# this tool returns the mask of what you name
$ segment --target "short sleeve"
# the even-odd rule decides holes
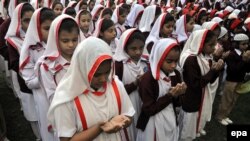
[[[59,105],[59,106],[55,108],[54,113],[55,121],[55,125],[56,131],[58,135],[58,137],[67,137],[71,138],[77,131],[77,124],[75,114],[71,105],[71,103],[64,103],[66,104]]]

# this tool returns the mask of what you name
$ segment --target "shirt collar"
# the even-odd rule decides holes
[[[243,52],[238,49],[235,49],[235,52],[240,56],[242,53]]]

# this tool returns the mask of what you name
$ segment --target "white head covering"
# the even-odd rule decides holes
[[[38,9],[39,7],[39,0],[31,0],[30,3],[33,7],[34,9]]]
[[[228,6],[223,10],[229,11],[230,13],[235,9],[230,6]]]
[[[113,55],[114,60],[118,61],[118,62],[122,61],[126,61],[130,59],[129,55],[127,54],[125,50],[125,46],[128,40],[132,34],[133,33],[137,30],[136,28],[133,28],[126,30],[122,35],[119,40],[118,45],[116,48],[116,50],[114,56]]]
[[[207,29],[201,29],[203,30],[198,30],[193,32],[186,42],[182,51],[180,58],[180,66],[182,69],[187,58],[188,57],[191,55],[196,56],[198,56],[202,50],[202,49],[204,45],[204,41],[208,31]]]
[[[161,39],[155,44],[154,45],[151,52],[149,59],[150,65],[152,67],[150,67],[153,77],[157,80],[161,79],[160,78],[160,69],[163,62],[170,51],[174,46],[178,45],[176,41],[177,40],[175,40],[168,38],[164,38],[166,39]]]
[[[6,1],[2,0],[0,3],[0,10],[1,16],[0,17],[3,17],[1,18],[6,19],[7,17],[7,11],[4,7],[4,2]]]
[[[177,38],[178,42],[180,42],[184,41],[188,39],[188,34],[186,28],[186,15],[182,15],[176,22],[176,28]]]
[[[246,20],[244,22],[244,24],[246,24],[250,23],[250,17],[246,18]]]
[[[202,25],[203,30],[204,29],[213,30],[220,25],[216,22],[208,21],[210,22],[204,22]]]
[[[73,7],[73,5],[77,3],[76,1],[70,1],[67,6],[68,7]]]
[[[224,20],[219,17],[214,17],[211,21],[218,23],[222,22]]]
[[[224,36],[228,33],[228,31],[225,27],[221,27],[221,31],[219,36],[218,39],[222,38]]]
[[[104,6],[99,4],[97,6],[96,4],[91,12],[92,18],[93,19],[95,19],[97,15],[98,12],[102,12],[100,11],[101,7],[103,10]]]
[[[24,4],[29,4],[27,3],[22,3],[20,4],[15,8],[11,22],[6,35],[5,38],[8,42],[9,43],[19,51],[17,52],[20,52],[24,37],[25,37],[25,33],[24,32],[21,28],[21,11]]]
[[[80,16],[83,11],[86,11],[84,10],[80,10],[77,14],[75,18],[76,21],[79,26],[80,26]],[[94,29],[94,24],[92,20],[91,19],[88,33],[90,36],[93,31]],[[80,33],[81,39],[84,35],[80,29]],[[91,15],[90,11],[89,14]]]
[[[53,61],[57,59],[61,54],[59,51],[59,45],[58,41],[59,41],[58,37],[59,35],[59,31],[61,24],[64,21],[62,20],[70,19],[74,21],[75,21],[72,17],[65,14],[63,14],[54,19],[54,20],[51,24],[48,37],[46,49],[45,50],[42,57],[39,60],[40,63],[42,59],[43,60],[48,59],[47,63],[46,63],[49,68],[53,68],[55,67]]]
[[[139,30],[142,32],[150,32],[151,30],[151,26],[154,20],[155,16],[156,9],[156,5],[153,5],[146,7],[143,13],[141,20],[139,24]]]
[[[44,7],[46,7],[50,8],[52,4],[52,0],[44,0]]]
[[[246,34],[240,33],[241,34],[237,34],[235,35],[233,40],[236,41],[245,41],[249,40],[249,38]]]
[[[21,51],[20,56],[19,64],[20,70],[22,70],[26,64],[30,61],[30,55],[28,49],[29,51],[30,46],[34,45],[41,44],[42,40],[42,34],[40,30],[41,23],[40,22],[40,18],[41,10],[46,8],[38,8],[33,14],[30,21],[29,26],[26,33],[26,38],[24,40]]]
[[[114,24],[118,23],[118,19],[120,15],[119,12],[119,10],[120,6],[116,6],[116,7],[112,15],[111,19],[114,23]]]
[[[76,14],[77,13],[80,11],[80,5],[82,1],[83,0],[80,0],[75,7]]]
[[[93,34],[93,36],[98,38],[100,33],[101,27],[103,23],[104,18],[102,18],[98,20],[96,24],[96,28]]]
[[[144,8],[143,6],[138,4],[134,4],[132,8],[131,9],[130,13],[128,14],[127,19],[125,23],[127,25],[131,27],[134,27],[135,25],[135,23],[139,15],[139,14],[143,12]]]
[[[147,39],[146,40],[145,45],[146,47],[149,43],[154,42],[154,43],[160,39],[160,36],[159,36],[162,25],[164,22],[165,18],[167,14],[168,13],[162,13],[157,19],[154,24],[154,26],[153,26],[151,31]],[[144,48],[144,53],[147,54],[148,54],[146,50],[148,49]]]
[[[238,9],[236,9],[231,13],[235,13],[237,15],[242,11]]]
[[[8,8],[8,13],[11,19],[14,13],[14,11],[18,3],[18,1],[16,0],[10,0]]]
[[[62,7],[66,7],[66,0],[60,0],[60,3],[64,6]]]
[[[56,107],[64,103],[71,101],[75,98],[80,95],[85,91],[91,91],[90,83],[91,83],[93,76],[101,63],[105,60],[110,59],[112,59],[112,54],[109,47],[103,40],[93,37],[89,37],[78,45],[72,58],[71,63],[66,74],[65,74],[63,78],[60,82],[57,88],[52,102],[50,106],[50,108],[48,112],[48,119],[51,123],[54,128],[55,126],[54,111]],[[109,77],[108,82],[109,84],[112,80],[114,76],[112,71],[111,73],[111,77]]]
[[[194,27],[192,32],[198,30],[202,29],[202,26],[198,25],[199,24],[194,24]]]
[[[231,13],[228,17],[228,19],[236,19],[238,17],[236,13]]]

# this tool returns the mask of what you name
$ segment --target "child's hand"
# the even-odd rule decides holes
[[[116,116],[110,119],[110,121],[106,122],[102,127],[101,125],[102,130],[107,133],[115,133],[123,128],[127,125],[129,124],[130,120],[129,118],[124,115],[120,115]]]
[[[169,92],[173,97],[176,97],[185,93],[187,87],[185,83],[183,81],[182,83],[178,83],[176,86],[171,88]]]
[[[218,62],[213,63],[211,69],[218,71],[222,69],[223,69],[224,65],[224,61],[221,59],[219,59]]]
[[[142,76],[143,75],[138,75],[136,78],[136,80],[134,82],[135,85],[137,86],[141,80]]]
[[[223,53],[224,49],[221,47],[219,48],[218,48],[214,51],[213,55],[219,57],[223,55]]]
[[[226,51],[228,52],[224,52],[222,55],[222,59],[224,59],[228,57],[230,53],[230,51]]]
[[[250,50],[247,50],[247,51],[243,53],[242,57],[243,61],[244,61],[248,62],[250,59]]]

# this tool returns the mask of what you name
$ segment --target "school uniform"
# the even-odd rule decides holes
[[[178,104],[178,98],[172,97],[169,93],[170,88],[181,82],[180,74],[177,70],[167,75],[160,69],[163,62],[162,62],[165,58],[173,46],[177,45],[176,40],[168,39],[161,39],[156,46],[154,46],[150,55],[150,66],[151,66],[150,70],[143,75],[141,81],[139,85],[139,92],[142,102],[142,106],[137,125],[138,130],[137,141],[150,141],[154,140],[159,141],[178,141],[179,135],[179,129],[177,123],[175,108]]]
[[[134,83],[138,75],[141,75],[145,73],[148,69],[148,64],[146,59],[141,58],[136,65],[132,60],[131,60],[129,56],[125,51],[126,42],[129,38],[131,34],[137,30],[134,28],[132,29],[128,29],[128,30],[124,32],[119,41],[118,46],[114,55],[115,65],[115,72],[119,79],[122,81],[131,101],[133,106],[134,107],[136,112],[134,116],[133,121],[129,128],[130,141],[131,140],[136,141],[137,132],[136,125],[140,112],[141,106],[141,102],[138,91],[138,87]]]
[[[85,130],[96,124],[101,121],[108,121],[112,117],[121,114],[131,117],[133,116],[135,112],[127,93],[123,85],[118,78],[113,75],[113,71],[111,71],[110,75],[107,82],[103,86],[97,90],[93,90],[90,86],[90,82],[92,79],[95,72],[98,68],[101,62],[107,59],[112,59],[112,54],[109,48],[105,42],[100,39],[94,37],[90,37],[79,44],[78,48],[76,48],[75,53],[71,61],[71,64],[67,72],[64,77],[59,84],[57,88],[52,102],[48,114],[48,118],[55,129],[58,133],[59,137],[71,137],[75,134]],[[109,134],[103,132],[97,136],[94,140],[103,141],[109,140],[112,141],[117,141],[124,140],[121,135],[122,130],[115,133]],[[74,84],[77,82],[77,85]]]
[[[23,107],[23,111],[25,116],[28,121],[37,121],[37,114],[35,108],[34,99],[31,91],[27,87],[25,83],[18,73],[19,73],[18,65],[19,61],[19,55],[23,41],[25,34],[25,32],[21,29],[20,20],[22,19],[18,18],[21,14],[21,10],[24,4],[25,3],[22,3],[17,6],[13,14],[13,19],[12,19],[7,33],[5,37],[6,41],[8,45],[8,48],[10,68],[11,69],[15,71],[17,75],[17,81],[20,87],[20,94],[19,96],[21,100],[21,103]]]
[[[202,42],[205,38],[206,34],[209,31],[205,29],[202,30],[194,31],[189,38],[186,43],[181,54],[180,59],[180,66],[183,71],[183,79],[187,85],[187,89],[185,94],[181,98],[182,108],[181,113],[182,121],[180,127],[180,140],[191,140],[196,138],[196,135],[204,129],[206,122],[209,122],[211,120],[212,110],[212,105],[214,100],[214,96],[216,92],[218,85],[218,78],[220,71],[211,70],[210,68],[212,63],[212,58],[211,56],[200,53],[204,45]]]
[[[227,118],[235,105],[238,97],[240,95],[235,92],[236,86],[240,83],[244,81],[244,78],[247,72],[250,72],[250,63],[242,60],[242,56],[243,52],[238,49],[234,49],[234,50],[230,52],[229,56],[225,59],[226,65],[227,63],[227,68],[226,72],[227,72],[226,80],[224,88],[223,93],[217,114],[217,118],[220,120]],[[245,39],[248,40],[246,39],[250,40],[249,39],[245,34]]]
[[[130,28],[138,28],[139,26],[140,21],[138,21],[138,17],[141,16],[144,10],[144,7],[142,5],[138,4],[134,4],[131,8],[131,10],[127,17],[126,22],[125,20],[125,25],[129,27]]]
[[[46,118],[47,110],[48,112],[49,103],[45,95],[45,92],[39,81],[39,78],[36,71],[35,70],[35,66],[38,60],[43,54],[45,50],[46,46],[46,45],[42,40],[41,33],[40,29],[41,23],[38,22],[40,18],[41,10],[44,8],[39,8],[41,9],[36,10],[32,16],[31,19],[27,32],[26,37],[22,46],[20,57],[20,61],[19,65],[20,73],[26,84],[27,84],[28,88],[32,90],[36,106],[36,109],[38,114],[38,118],[42,140],[48,140],[52,141],[55,140],[54,137],[53,133],[49,132],[48,127],[48,123]]]
[[[125,25],[126,24],[122,24],[122,25],[118,23],[118,19],[120,15],[119,12],[119,7],[121,6],[117,6],[112,15],[111,20],[114,22],[116,30],[116,38],[120,39],[121,36],[124,31],[126,30]]]
[[[92,32],[94,31],[94,24],[92,20],[91,20],[89,28],[88,33],[83,33],[80,29],[80,41],[82,41],[87,38],[91,36],[92,36]],[[81,13],[85,10],[80,10],[77,14],[75,18],[76,23],[77,21],[78,26],[80,26],[80,17]]]

